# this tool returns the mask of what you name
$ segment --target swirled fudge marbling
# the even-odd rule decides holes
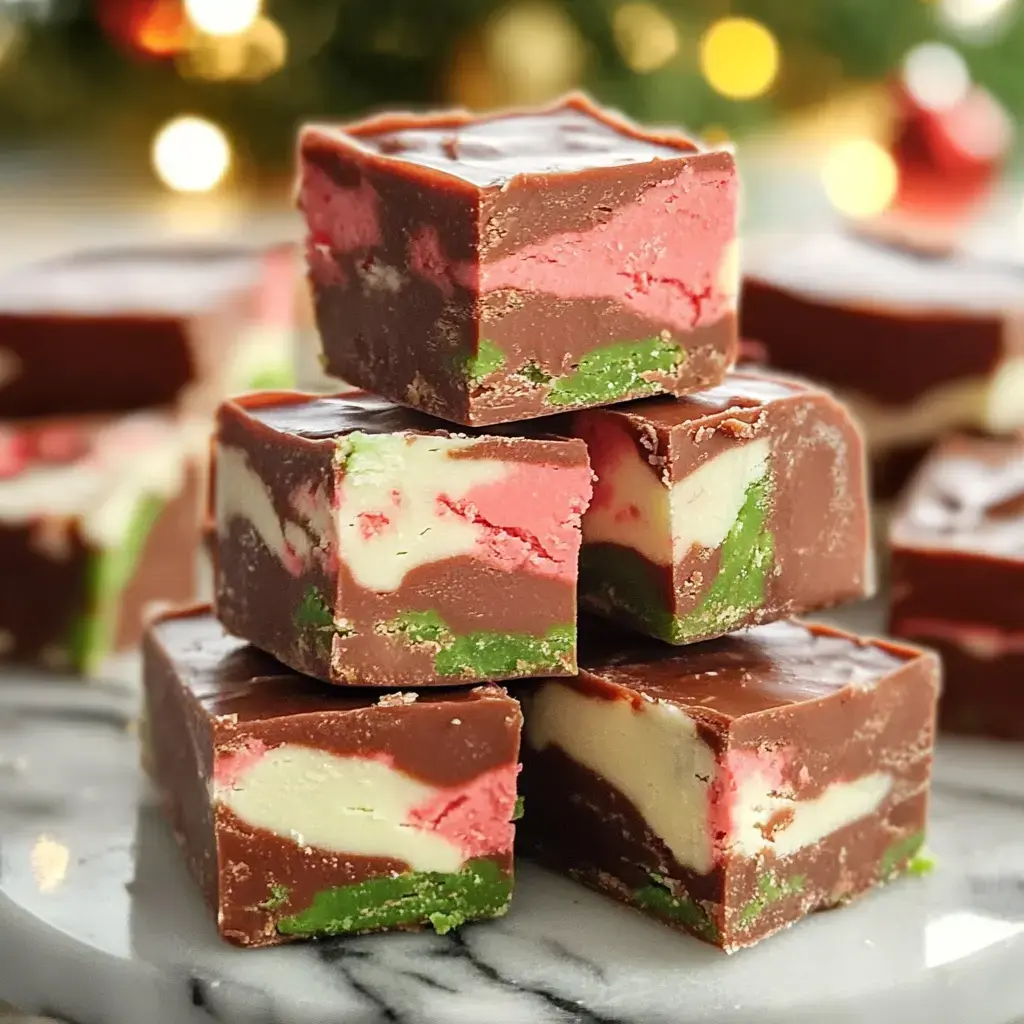
[[[679,394],[717,383],[735,358],[736,220],[737,177],[731,153],[705,150],[679,134],[645,131],[575,95],[548,109],[475,117],[460,112],[421,116],[390,114],[349,126],[309,125],[300,132],[300,203],[308,225],[308,259],[327,371],[341,379],[451,421],[469,425],[507,422],[664,392]]]
[[[841,904],[903,871],[924,841],[938,682],[938,659],[927,653],[792,620],[746,629],[723,638],[674,649],[649,641],[602,635],[600,650],[583,643],[579,678],[546,681],[524,696],[523,791],[526,811],[519,831],[526,847],[572,877],[730,951],[753,944],[816,910]]]
[[[469,920],[504,914],[510,897],[521,713],[517,702],[495,685],[423,692],[342,691],[291,671],[264,653],[226,634],[205,606],[164,615],[148,628],[144,649],[145,716],[143,726],[144,761],[159,790],[166,813],[191,870],[215,913],[221,936],[240,946],[263,946],[303,938],[428,926],[442,933]]]
[[[587,410],[571,415],[569,432],[586,441],[597,480],[593,499],[583,519],[580,583],[581,606],[674,644],[688,643],[720,635],[734,629],[860,599],[873,588],[864,452],[859,432],[844,408],[823,390],[780,378],[734,371],[719,386],[681,398],[660,397],[607,409]]]
[[[361,392],[337,398],[270,392],[235,400],[222,405],[214,454],[215,581],[217,614],[226,627],[296,669],[333,683],[369,686],[427,686],[575,672],[576,587],[581,515],[591,498],[591,475],[585,446],[581,440],[523,436],[494,430],[452,433],[432,418]]]

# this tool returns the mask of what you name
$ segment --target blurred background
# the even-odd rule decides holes
[[[576,86],[644,121],[681,124],[711,141],[737,140],[747,177],[747,218],[813,218],[829,211],[864,216],[881,210],[895,200],[961,206],[1005,201],[1005,189],[989,189],[1014,151],[1014,123],[1024,110],[1024,16],[1016,0],[375,0],[0,0],[0,217],[6,237],[2,260],[21,259],[55,247],[108,241],[111,234],[277,234],[290,229],[289,183],[296,123],[313,117],[346,119],[377,107],[452,104],[478,109],[543,101]]]

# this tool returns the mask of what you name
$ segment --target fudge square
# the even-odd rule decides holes
[[[327,372],[345,381],[454,422],[470,425],[515,421],[577,407],[595,406],[661,392],[683,393],[719,382],[736,354],[736,170],[730,152],[704,150],[682,135],[646,131],[574,95],[547,109],[474,117],[462,112],[417,116],[395,113],[345,127],[309,125],[300,132],[300,204],[308,225],[308,260]]]
[[[734,629],[865,597],[874,586],[862,440],[845,409],[822,390],[779,378],[734,372],[720,386],[682,398],[660,397],[618,407],[574,413],[569,431],[586,441],[597,480],[593,500],[583,519],[583,546],[580,559],[580,602],[585,608],[672,643],[681,644],[721,635]]]
[[[1005,433],[1024,427],[1024,302],[1019,273],[961,252],[948,256],[920,251],[913,246],[843,231],[767,237],[743,250],[746,261],[741,306],[742,334],[762,345],[769,365],[783,372],[808,377],[834,389],[864,428],[872,463],[874,487],[879,496],[895,495],[930,446],[952,429]]]
[[[219,413],[213,488],[216,611],[228,630],[269,652],[294,669],[337,684],[413,687],[575,672],[576,585],[581,515],[591,496],[591,475],[584,443],[575,439],[449,433],[434,419],[363,393],[331,398],[281,392],[226,402]]]
[[[524,699],[525,719],[522,790],[526,811],[519,832],[527,848],[576,879],[729,951],[751,945],[813,911],[843,903],[906,869],[923,842],[931,768],[939,664],[932,654],[791,620],[753,628],[676,650],[646,640],[622,641],[614,653],[584,655],[578,679],[546,681]]]
[[[939,712],[940,727],[953,731],[1024,740],[1024,439],[953,437],[934,450],[915,476],[894,517],[890,533],[892,586],[891,633],[925,644],[940,653],[944,667],[944,687]]]
[[[282,332],[270,341],[259,323],[283,249],[260,250],[240,247],[184,245],[88,250],[29,265],[0,276],[0,418],[124,412],[184,403],[208,413],[225,393],[266,385],[271,378],[281,387],[283,375],[290,372],[290,337]]]
[[[141,636],[143,615],[150,602],[183,602],[197,597],[197,549],[200,542],[208,421],[194,426],[160,413],[140,413],[121,417],[10,421],[0,426],[0,644],[0,660],[93,675],[102,669],[106,656],[136,647]]]
[[[144,760],[190,868],[216,915],[220,935],[239,946],[262,946],[302,938],[432,925],[441,934],[468,920],[504,914],[510,897],[521,713],[517,702],[495,685],[420,693],[338,690],[291,671],[261,651],[227,635],[206,607],[166,613],[151,624],[144,641]]]

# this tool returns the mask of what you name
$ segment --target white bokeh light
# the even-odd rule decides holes
[[[164,184],[173,191],[199,193],[211,191],[223,180],[231,164],[231,149],[226,135],[218,126],[207,120],[193,116],[183,116],[166,123],[155,136],[152,149],[152,162],[157,175]]]
[[[241,34],[250,28],[260,14],[262,0],[185,0],[185,10],[189,19],[196,28],[210,35],[219,36],[228,36]]]
[[[926,43],[913,48],[904,59],[903,77],[907,90],[916,102],[926,109],[937,110],[946,110],[956,106],[966,98],[971,86],[970,73],[962,56],[955,49],[940,43]]]

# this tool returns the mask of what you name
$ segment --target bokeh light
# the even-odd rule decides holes
[[[187,115],[171,120],[161,128],[154,139],[152,150],[152,160],[155,172],[161,181],[173,191],[198,193],[212,191],[224,178],[231,164],[231,148],[226,135],[218,126],[203,118]]]
[[[1012,0],[939,0],[939,17],[952,27],[960,29],[974,29],[985,28],[1003,17],[1011,6]]]
[[[700,64],[703,75],[715,91],[731,99],[742,100],[755,98],[767,92],[777,77],[780,60],[778,43],[769,29],[755,20],[737,17],[729,17],[718,20],[708,28],[700,42]]]
[[[840,213],[853,218],[865,218],[882,213],[891,203],[896,193],[898,184],[898,169],[892,156],[881,144],[869,139],[849,139],[835,145],[826,158],[822,172],[822,178],[826,194],[830,202]]]
[[[261,81],[284,67],[288,52],[288,40],[282,28],[269,17],[260,16],[244,34],[222,37],[199,34],[178,58],[178,67],[184,77],[212,81],[242,80],[247,81]]]
[[[261,0],[185,0],[185,10],[192,24],[199,30],[211,35],[220,36],[236,35],[246,31],[256,21],[261,9]]]
[[[679,46],[677,30],[673,21],[662,9],[651,3],[637,2],[623,4],[615,10],[612,23],[615,41],[627,65],[636,73],[649,73],[663,66],[676,56]]]
[[[576,25],[557,4],[536,0],[527,0],[502,9],[487,25],[486,49],[489,63],[499,83],[498,94],[504,102],[523,104],[546,101],[576,84],[581,73],[584,57],[584,46]]]
[[[179,0],[156,0],[139,21],[134,30],[134,40],[139,49],[155,57],[169,56],[179,51],[185,43],[187,36],[187,23],[183,15]]]
[[[957,51],[948,46],[938,43],[928,43],[917,46],[908,53],[903,63],[903,78],[905,86],[913,99],[923,108],[937,111],[950,109],[963,101],[968,94],[971,86],[971,78],[965,61]]]

